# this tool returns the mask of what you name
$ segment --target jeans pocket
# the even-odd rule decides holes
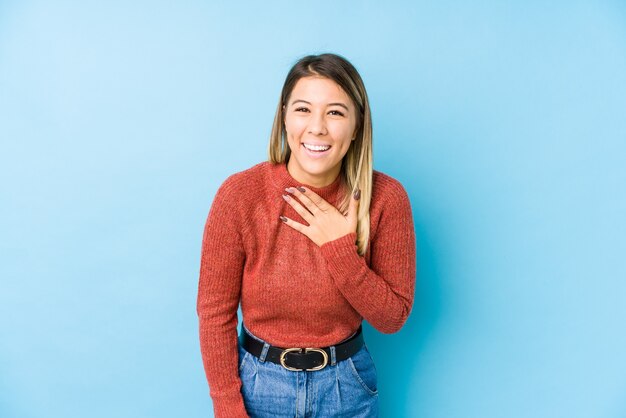
[[[240,373],[241,373],[246,363],[251,355],[249,352],[244,349],[239,345],[238,346],[238,369]]]
[[[361,349],[351,357],[347,359],[349,367],[354,377],[360,384],[364,388],[366,392],[373,396],[378,393],[377,384],[377,373],[373,359],[366,346],[364,344]]]

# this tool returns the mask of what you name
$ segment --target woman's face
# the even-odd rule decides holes
[[[351,99],[339,85],[331,79],[312,76],[299,79],[292,91],[288,102],[284,108],[286,134],[291,153],[288,163],[288,171],[296,180],[315,187],[323,187],[335,180],[341,169],[341,162],[356,134],[356,109]]]

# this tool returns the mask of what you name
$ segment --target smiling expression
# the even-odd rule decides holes
[[[348,95],[335,81],[324,77],[310,76],[299,79],[291,92],[288,103],[284,108],[286,134],[291,153],[287,168],[292,177],[300,182],[316,187],[323,187],[333,182],[339,174],[342,160],[356,134],[356,116],[354,104]]]

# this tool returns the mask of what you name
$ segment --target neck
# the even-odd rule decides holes
[[[341,169],[341,164],[337,168],[333,168],[331,171],[320,176],[311,175],[305,172],[299,172],[292,167],[291,160],[287,164],[287,170],[292,178],[301,183],[307,185],[317,188],[323,188],[328,186],[335,182],[340,173]]]
[[[288,170],[287,167],[288,162],[283,162],[271,165],[272,181],[282,194],[286,187],[293,187],[301,185],[307,187],[324,199],[330,202],[334,202],[345,193],[345,188],[341,174],[339,172],[331,182],[321,187],[314,185],[309,182],[294,178]]]

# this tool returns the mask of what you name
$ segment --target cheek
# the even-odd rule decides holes
[[[352,126],[348,124],[338,124],[332,127],[332,134],[333,138],[337,141],[341,141],[347,143],[349,143],[352,137],[353,131],[354,130]]]
[[[302,133],[304,129],[304,125],[300,119],[296,118],[287,118],[285,121],[285,127],[288,137],[299,137]]]

